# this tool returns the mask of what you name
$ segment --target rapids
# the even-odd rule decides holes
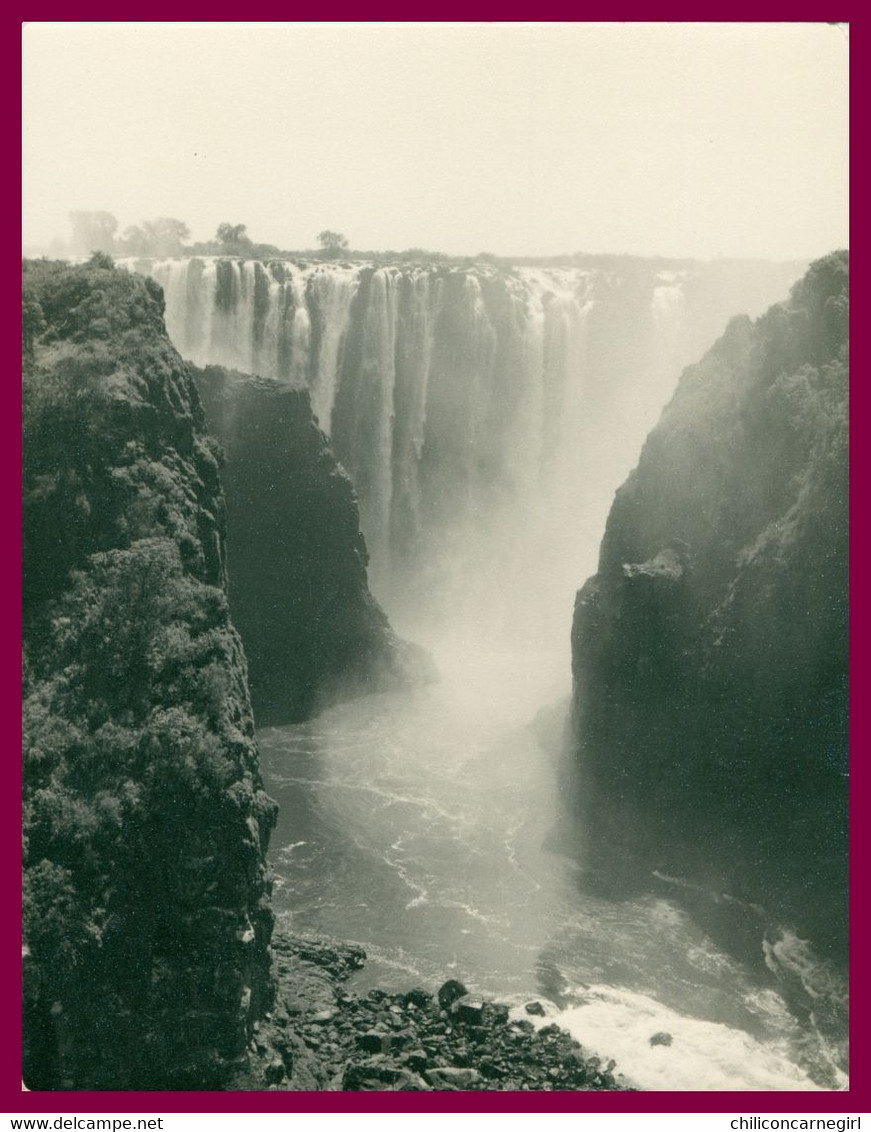
[[[432,991],[448,977],[458,977],[474,991],[519,1004],[533,997],[547,1000],[547,1021],[557,1021],[639,1087],[650,1089],[803,1089],[844,1087],[836,1045],[789,996],[796,966],[772,964],[772,951],[788,949],[788,935],[766,945],[757,909],[734,909],[756,935],[757,962],[736,959],[682,906],[674,879],[650,875],[628,897],[598,869],[556,851],[568,819],[559,802],[559,753],[565,700],[546,712],[538,710],[551,694],[569,692],[565,659],[560,653],[485,645],[464,637],[433,644],[443,680],[413,691],[380,695],[341,705],[302,725],[265,729],[258,734],[264,777],[281,810],[271,855],[276,874],[274,908],[293,931],[347,940],[364,947],[370,959],[353,986],[405,990],[420,983]],[[840,1002],[844,988],[807,949],[798,957],[829,997]],[[649,1044],[660,1031],[672,1035],[671,1045]]]

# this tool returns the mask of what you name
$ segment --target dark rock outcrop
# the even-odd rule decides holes
[[[190,373],[165,335],[161,288],[98,257],[81,267],[41,262],[25,265],[23,536],[24,546],[24,932],[25,936],[24,1077],[31,1089],[219,1088],[244,1060],[256,1020],[271,1004],[269,876],[265,853],[276,810],[261,784],[242,645],[230,619],[226,595],[224,506],[216,453]]]
[[[637,468],[616,495],[602,546],[598,572],[578,594],[573,631],[574,706],[582,802],[600,845],[643,852],[647,865],[705,881],[765,905],[769,911],[806,931],[831,956],[841,955],[845,941],[847,714],[847,255],[837,252],[813,264],[785,301],[754,322],[737,318],[700,363],[685,370],[676,393],[645,445]]]
[[[226,460],[222,475],[227,501],[231,611],[248,656],[250,688],[258,725],[299,721],[336,700],[426,678],[434,674],[423,651],[397,638],[367,586],[367,550],[360,530],[358,505],[350,480],[336,461],[326,439],[313,418],[308,393],[272,381],[214,367],[194,371],[210,427],[223,446]]]
[[[440,1007],[445,1010],[449,1009],[456,1001],[464,997],[468,994],[467,988],[458,980],[452,979],[445,982],[439,989],[437,996]]]

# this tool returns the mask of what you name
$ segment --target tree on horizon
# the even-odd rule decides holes
[[[336,258],[349,249],[349,241],[343,234],[330,230],[324,230],[316,236],[321,247],[324,255],[330,258]]]

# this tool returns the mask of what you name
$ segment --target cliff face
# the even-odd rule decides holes
[[[230,590],[232,617],[244,640],[249,664],[249,683],[258,725],[302,720],[332,701],[350,694],[379,689],[425,672],[425,663],[413,647],[396,639],[381,608],[369,592],[366,575],[367,551],[360,529],[357,502],[350,480],[337,463],[313,417],[308,394],[270,380],[251,377],[216,367],[195,371],[209,426],[224,448],[225,464],[222,474],[227,500]]]
[[[601,844],[641,850],[653,866],[723,884],[765,904],[839,955],[845,940],[847,715],[847,256],[836,253],[814,264],[786,301],[755,322],[737,318],[703,360],[683,373],[677,392],[644,446],[638,466],[618,492],[605,531],[598,572],[578,594],[572,635],[579,787],[591,827]]]
[[[164,331],[161,288],[97,257],[85,266],[33,263],[25,265],[24,498],[25,1081],[34,1089],[216,1088],[244,1058],[252,1026],[272,999],[268,946],[272,925],[265,853],[276,810],[260,780],[243,650],[227,609],[224,504],[214,443],[208,439],[197,389]]]

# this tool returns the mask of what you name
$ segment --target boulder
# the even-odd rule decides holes
[[[428,1007],[433,1001],[433,995],[429,992],[422,988],[416,987],[407,992],[403,997],[403,1002],[406,1007],[413,1006],[420,1009]]]
[[[434,1088],[445,1090],[479,1089],[484,1079],[479,1071],[469,1068],[447,1067],[427,1070],[426,1078]]]
[[[378,1031],[370,1030],[357,1036],[357,1045],[362,1051],[373,1053],[381,1053],[385,1051],[389,1048],[389,1040],[390,1036],[386,1033]]]
[[[430,1088],[423,1079],[408,1069],[398,1066],[381,1056],[375,1056],[360,1062],[351,1062],[345,1068],[342,1079],[342,1089],[349,1091],[423,1091]]]
[[[492,1025],[503,1025],[507,1023],[509,1016],[510,1009],[507,1004],[495,1002],[490,1002],[485,1004],[485,1020]]]
[[[269,1085],[275,1085],[281,1082],[285,1076],[285,1066],[282,1058],[276,1054],[269,1062],[264,1071],[264,1080]]]
[[[421,1073],[425,1071],[429,1064],[429,1056],[425,1050],[417,1048],[409,1051],[400,1058],[400,1064],[414,1073]]]
[[[357,1035],[356,1044],[363,1051],[373,1053],[384,1053],[401,1049],[411,1044],[412,1036],[408,1030],[392,1032],[387,1032],[376,1030],[370,1030]]]
[[[439,989],[437,993],[437,997],[440,1007],[444,1010],[448,1010],[454,1002],[469,994],[468,990],[463,983],[454,979],[445,982]]]
[[[464,1024],[474,1026],[478,1025],[483,1021],[485,1008],[483,1000],[469,994],[465,994],[453,1002],[449,1008],[451,1015]]]

